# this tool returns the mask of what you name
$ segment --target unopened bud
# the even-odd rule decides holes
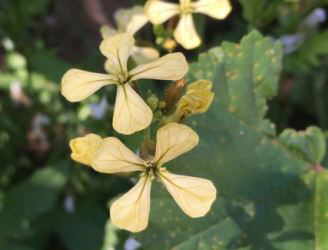
[[[159,105],[159,100],[157,96],[153,94],[151,94],[147,99],[147,103],[154,112],[157,109]]]
[[[207,80],[199,80],[188,85],[186,93],[180,99],[177,105],[177,108],[175,112],[177,116],[184,117],[190,115],[202,113],[206,112],[213,101],[214,97],[214,92],[210,89],[212,89],[212,82]]]
[[[9,67],[14,70],[18,70],[26,67],[26,61],[25,57],[20,54],[16,52],[11,52],[13,53],[9,53],[6,58],[6,62]]]
[[[177,42],[173,39],[169,38],[164,41],[162,47],[163,45],[163,48],[170,52],[172,52],[177,46]]]

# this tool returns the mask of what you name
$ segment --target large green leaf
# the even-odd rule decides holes
[[[294,191],[286,189],[292,185],[297,185],[301,193],[306,193],[307,188],[300,180],[300,176],[310,167],[310,163],[297,155],[292,153],[286,145],[281,143],[275,135],[274,126],[264,118],[267,109],[266,100],[276,95],[281,64],[282,53],[280,44],[268,38],[264,38],[257,32],[253,32],[241,40],[241,44],[225,43],[220,47],[201,55],[198,62],[191,65],[189,80],[208,79],[213,81],[216,97],[209,111],[205,114],[191,120],[190,123],[200,135],[200,143],[196,149],[171,162],[167,167],[176,173],[208,178],[214,182],[219,192],[218,200],[208,215],[200,219],[191,219],[184,215],[165,192],[155,186],[152,193],[153,197],[150,228],[140,236],[145,249],[152,249],[156,245],[158,249],[168,249],[191,245],[191,242],[216,242],[213,238],[227,234],[222,243],[208,244],[204,243],[194,244],[194,249],[237,249],[237,243],[242,247],[252,246],[252,249],[270,249],[267,238],[272,232],[284,230],[284,218],[277,212],[277,208],[297,201],[302,202],[306,197],[294,197]],[[231,205],[236,200],[243,201],[232,210]],[[221,230],[224,223],[227,231]],[[271,219],[266,221],[266,216]]]
[[[327,217],[328,209],[328,197],[327,193],[328,187],[328,171],[326,170],[318,173],[316,179],[315,191],[314,210],[314,230],[316,239],[315,244],[315,250],[328,250],[328,236],[327,238],[328,230],[328,215]]]
[[[278,7],[282,2],[281,0],[272,1],[268,0],[239,0],[239,1],[243,8],[243,15],[244,17],[248,22],[256,27],[261,27],[266,25],[273,21],[274,19],[277,15]]]
[[[66,167],[48,167],[37,171],[25,181],[16,186],[6,194],[4,201],[4,206],[0,213],[0,239],[9,237],[32,234],[35,229],[33,226],[33,221],[37,219],[39,216],[43,215],[53,209],[66,182],[67,178]]]
[[[73,213],[63,212],[59,215],[56,225],[56,230],[59,235],[61,239],[65,244],[69,250],[80,250],[101,249],[105,227],[106,217],[107,219],[107,213],[106,208],[102,208],[97,200],[88,200],[79,202],[76,203],[76,209]]]
[[[328,40],[328,31],[323,31],[312,36],[305,41],[296,52],[286,57],[286,66],[288,71],[299,73],[300,70],[305,71],[309,71],[312,67],[319,66],[322,61],[321,58],[328,55],[328,49],[326,45]]]

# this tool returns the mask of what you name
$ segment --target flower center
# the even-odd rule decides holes
[[[146,168],[145,172],[147,176],[148,175],[154,178],[157,177],[158,173],[158,169],[156,164],[150,161],[147,161],[146,164]]]
[[[194,12],[194,9],[192,5],[190,5],[192,4],[188,2],[188,3],[181,4],[180,6],[180,10],[181,14],[190,14]]]
[[[120,73],[116,75],[118,83],[120,84],[118,85],[123,85],[129,82],[129,78],[128,74],[125,73],[125,72],[121,72],[123,73]]]

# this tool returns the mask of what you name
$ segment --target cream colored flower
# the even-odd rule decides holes
[[[164,1],[158,0],[149,0],[145,7],[145,11],[150,21],[154,24],[159,24],[163,23],[172,17],[176,15],[180,15],[180,19],[174,32],[174,36],[177,42],[181,44],[184,48],[188,49],[192,49],[198,47],[201,43],[201,39],[196,31],[192,16],[192,14],[197,13],[201,13],[217,19],[224,19],[230,12],[232,8],[230,4],[229,0],[200,0],[193,2],[190,0],[180,0],[180,4],[169,3]]]
[[[212,182],[206,179],[181,175],[172,174],[163,167],[164,164],[189,151],[197,145],[199,140],[198,136],[192,129],[185,125],[174,123],[169,123],[158,130],[156,140],[157,142],[155,155],[152,160],[147,161],[142,159],[126,147],[116,138],[111,137],[104,139],[102,144],[94,155],[90,164],[95,170],[104,173],[112,173],[137,171],[141,171],[140,179],[132,189],[112,203],[110,210],[112,223],[121,228],[134,232],[138,232],[144,230],[148,224],[150,209],[150,200],[151,184],[154,179],[161,181],[181,209],[190,217],[202,217],[209,211],[216,198],[216,189]]]
[[[140,65],[129,71],[128,68],[128,59],[133,49],[134,43],[134,38],[129,33],[123,33],[108,38],[103,41],[100,46],[100,50],[103,55],[107,57],[105,68],[108,74],[99,74],[77,69],[71,69],[63,75],[61,86],[61,93],[68,101],[75,102],[81,101],[89,96],[104,86],[113,84],[117,86],[117,91],[113,119],[113,128],[120,133],[125,134],[131,134],[146,128],[150,125],[153,115],[151,110],[143,100],[131,86],[131,82],[141,79],[174,80],[180,79],[185,75],[188,70],[188,65],[184,56],[182,53],[174,53],[168,54],[150,63]]]
[[[112,36],[118,33],[123,33],[127,32],[133,35],[138,31],[149,21],[147,16],[144,13],[144,8],[140,6],[134,6],[133,8],[127,9],[120,9],[115,12],[114,16],[117,26],[117,30],[111,28],[107,26],[101,26],[101,32],[103,39],[105,39],[110,36]],[[131,56],[136,62],[138,64],[146,63],[154,60],[158,58],[159,54],[157,50],[153,48],[149,47],[144,47],[134,46],[132,50]]]

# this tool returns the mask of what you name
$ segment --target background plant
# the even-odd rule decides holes
[[[115,89],[110,87],[94,95],[82,103],[70,104],[59,93],[60,78],[68,68],[76,67],[97,72],[103,70],[103,60],[97,49],[101,36],[99,29],[101,25],[113,25],[114,9],[144,4],[144,1],[43,1],[3,0],[0,4],[0,35],[1,39],[0,62],[0,145],[1,166],[0,171],[0,248],[8,250],[61,250],[124,249],[124,244],[133,237],[139,241],[142,249],[230,249],[235,250],[288,249],[307,250],[327,249],[327,175],[326,132],[328,124],[327,111],[327,22],[325,18],[327,1],[295,0],[249,0],[232,1],[233,11],[225,20],[218,21],[195,14],[197,29],[203,39],[202,47],[189,51],[171,45],[174,22],[158,26],[147,25],[135,35],[140,44],[150,45],[165,54],[167,50],[183,51],[191,65],[186,80],[188,84],[199,79],[212,81],[215,98],[207,113],[191,116],[184,121],[200,135],[200,144],[192,153],[169,163],[175,172],[212,179],[218,190],[218,199],[209,215],[201,219],[191,220],[183,215],[159,184],[152,194],[152,214],[148,231],[136,235],[117,230],[108,220],[108,202],[133,186],[133,179],[125,176],[99,175],[69,159],[68,140],[92,131],[101,135],[118,137],[130,148],[136,150],[145,137],[144,131],[129,137],[120,136],[111,127]],[[141,83],[138,91],[151,104],[162,105],[156,100],[165,100],[164,90],[171,84]],[[107,103],[104,115],[100,120],[94,107],[105,99]],[[318,15],[312,15],[317,8],[322,8]],[[164,209],[169,216],[162,216]],[[79,7],[82,12],[72,11]]]

